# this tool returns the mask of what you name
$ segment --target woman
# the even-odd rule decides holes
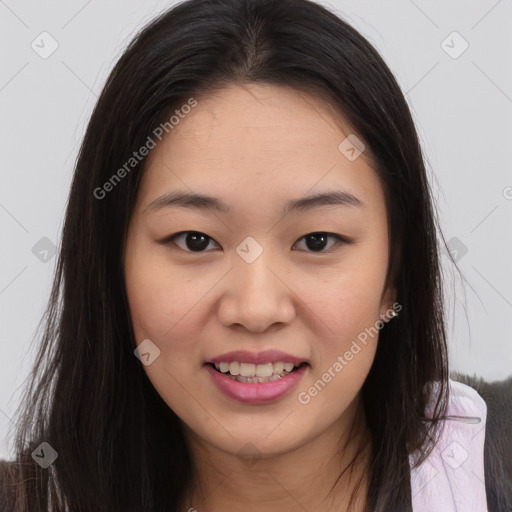
[[[350,510],[354,511],[487,510],[483,458],[486,404],[473,388],[449,379],[435,214],[418,138],[408,107],[395,79],[373,47],[343,20],[313,2],[302,0],[189,0],[172,8],[142,30],[116,64],[96,105],[78,158],[67,211],[55,281],[47,313],[47,324],[16,432],[16,462],[7,475],[6,497],[21,511]]]

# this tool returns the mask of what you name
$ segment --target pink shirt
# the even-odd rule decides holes
[[[444,421],[437,445],[427,459],[418,467],[411,470],[411,481],[413,512],[488,512],[486,497],[484,469],[484,448],[487,407],[481,396],[471,387],[450,379],[450,397],[446,415],[450,417]],[[427,408],[427,416],[432,416],[433,401]],[[412,467],[414,458],[411,454],[410,461]],[[434,389],[438,389],[439,383],[434,383]]]

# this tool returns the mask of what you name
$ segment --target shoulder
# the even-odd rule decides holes
[[[451,377],[459,389],[471,389],[471,392],[466,392],[467,397],[475,391],[478,397],[473,396],[475,400],[481,399],[485,404],[487,411],[486,417],[484,451],[485,483],[489,512],[512,512],[512,376],[505,380],[490,382],[478,377],[454,373]]]
[[[16,471],[16,463],[14,462],[4,460],[0,460],[0,512],[11,512],[14,510],[15,492],[15,487],[17,482]]]
[[[484,446],[486,415],[487,408],[485,403],[476,390],[462,383],[449,379],[448,384],[448,400],[445,413],[435,433],[435,441],[430,447],[427,458],[423,458],[424,452],[419,450],[410,455],[411,467],[411,487],[412,509],[416,512],[431,512],[437,510],[452,512],[459,510],[467,512],[496,512],[487,508],[486,491],[484,480]],[[425,418],[432,418],[441,389],[441,382],[435,381],[427,383],[430,388],[430,398],[425,411]]]

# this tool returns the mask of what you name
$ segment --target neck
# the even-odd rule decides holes
[[[250,461],[243,461],[236,455],[218,449],[197,436],[185,426],[185,437],[192,456],[195,475],[186,495],[183,511],[213,512],[242,509],[246,512],[274,512],[286,510],[334,512],[348,511],[352,494],[355,498],[350,511],[363,512],[366,501],[368,469],[371,452],[371,445],[360,401],[356,400],[351,406],[352,411],[346,411],[351,419],[341,418],[320,436],[291,451]]]

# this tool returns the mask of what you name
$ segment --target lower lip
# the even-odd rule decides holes
[[[206,365],[206,369],[210,374],[219,390],[229,397],[244,403],[262,403],[274,401],[280,398],[289,392],[296,386],[303,376],[307,368],[306,363],[303,366],[282,378],[277,380],[264,383],[243,383],[230,378],[217,371],[209,365]]]

